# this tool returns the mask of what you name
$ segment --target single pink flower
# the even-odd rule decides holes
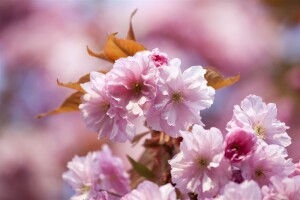
[[[247,180],[254,180],[261,186],[265,185],[270,183],[270,179],[272,176],[285,177],[295,170],[295,166],[291,161],[291,159],[286,159],[287,155],[285,148],[277,145],[259,145],[253,154],[245,159],[241,164],[242,176]]]
[[[121,196],[127,194],[130,190],[130,185],[129,176],[125,170],[121,159],[117,157],[112,156],[111,152],[108,146],[104,145],[101,151],[88,153],[85,157],[81,157],[75,156],[72,161],[69,162],[67,166],[69,170],[63,174],[63,178],[66,182],[72,186],[76,193],[73,198],[74,200],[80,198],[86,198],[90,200],[99,200],[96,198],[105,198],[106,194],[102,192],[105,191],[111,192]],[[115,196],[109,195],[111,200],[117,199]]]
[[[158,90],[156,98],[146,114],[147,121],[147,125],[153,129],[164,132],[172,137],[176,137],[180,136],[179,131],[184,131],[194,124],[202,124],[200,115],[200,111],[211,106],[215,92],[213,88],[208,86],[204,76],[206,72],[201,66],[194,66],[189,68],[182,72],[180,68],[180,59],[173,59],[168,66],[159,67],[160,77],[158,84]]]
[[[113,66],[113,68],[107,75],[106,79],[108,90],[113,100],[115,106],[125,109],[135,117],[144,115],[144,111],[147,110],[147,103],[151,102],[155,98],[156,94],[158,77],[158,73],[157,69],[154,65],[150,63],[150,60],[141,53],[138,53],[132,57],[122,58],[118,59]]]
[[[168,58],[166,54],[161,52],[156,48],[157,49],[154,49],[151,53],[150,51],[149,58],[155,65],[157,67],[168,65],[169,61],[168,62]]]
[[[78,198],[84,197],[86,198],[89,194],[90,191],[95,191],[93,190],[97,187],[96,184],[99,178],[98,175],[99,174],[97,166],[98,166],[98,153],[96,152],[90,152],[84,157],[75,156],[72,160],[73,161],[68,162],[67,166],[69,170],[63,174],[63,177],[64,181],[68,183],[74,189],[76,193],[71,199],[74,200]]]
[[[175,189],[170,183],[159,187],[159,186],[149,181],[145,181],[141,183],[140,183],[137,188],[120,199],[123,200],[176,200],[176,194]]]
[[[135,134],[135,129],[134,125],[129,122],[126,116],[126,112],[120,108],[116,107],[111,104],[111,99],[107,90],[105,78],[107,76],[98,72],[90,72],[90,82],[85,83],[80,86],[87,92],[82,98],[82,104],[78,105],[82,113],[88,128],[94,131],[99,133],[99,138],[107,137],[113,141],[124,142],[127,140],[132,140]]]
[[[192,192],[198,194],[198,198],[209,198],[218,194],[220,188],[228,182],[230,174],[229,165],[223,158],[224,151],[223,150],[223,137],[219,129],[213,128],[206,130],[200,125],[194,125],[192,131],[193,132],[182,132],[183,140],[180,145],[180,152],[173,157],[169,162],[171,166],[171,171],[172,181],[181,192],[185,193]]]
[[[216,199],[225,200],[261,200],[262,198],[260,187],[258,185],[255,181],[251,180],[252,181],[244,181],[243,183],[239,184],[232,182],[227,183],[223,190],[224,192],[222,193],[224,194],[219,197]]]
[[[255,149],[256,145],[256,139],[257,139],[255,135],[246,131],[242,129],[236,129],[227,134],[225,140],[225,157],[235,164],[235,162],[239,162],[242,160]]]
[[[285,147],[289,146],[291,143],[291,139],[286,132],[289,127],[282,122],[276,119],[277,114],[277,110],[276,105],[272,103],[266,104],[262,101],[262,98],[254,95],[249,95],[242,101],[240,106],[236,105],[234,108],[234,114],[232,119],[227,125],[227,129],[229,131],[238,127],[251,131],[257,135],[259,139],[260,139],[268,144],[276,144]]]
[[[264,195],[263,200],[299,200],[300,198],[300,177],[299,175],[291,178],[286,177],[282,179],[283,178],[275,177],[271,177],[271,181],[272,185],[267,185],[262,187],[262,191],[263,195]]]
[[[101,152],[98,157],[100,176],[101,183],[100,184],[101,189],[112,192],[118,194],[123,195],[127,194],[130,190],[130,181],[128,173],[126,172],[122,161],[121,158],[113,156],[111,151],[107,145],[104,145]]]

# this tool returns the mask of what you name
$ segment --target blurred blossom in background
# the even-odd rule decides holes
[[[80,113],[69,113],[36,120],[34,116],[58,106],[71,91],[56,86],[56,78],[65,83],[73,81],[93,70],[109,69],[111,64],[89,56],[86,51],[87,44],[91,49],[100,51],[104,44],[109,33],[118,32],[121,37],[126,34],[130,15],[134,9],[138,7],[138,12],[133,19],[133,23],[137,40],[151,50],[157,47],[162,51],[168,53],[170,58],[177,57],[182,58],[182,66],[186,68],[193,65],[212,66],[222,72],[226,76],[241,75],[241,80],[232,86],[217,91],[213,106],[204,112],[202,118],[207,128],[214,126],[225,132],[226,123],[231,119],[233,107],[249,94],[261,95],[265,102],[273,102],[277,104],[279,119],[287,124],[290,128],[288,132],[292,138],[292,145],[288,148],[289,154],[296,163],[300,158],[299,148],[300,139],[300,2],[296,0],[255,0],[251,1],[229,0],[220,1],[216,0],[127,0],[75,0],[69,1],[41,0],[0,0],[0,178],[0,200],[68,199],[72,194],[71,189],[62,182],[61,173],[66,170],[66,163],[75,155],[85,155],[88,151],[100,149],[101,144],[107,142],[97,140],[97,134],[87,131]],[[117,147],[111,144],[115,154],[125,158],[124,150],[136,159],[142,151],[141,147],[137,147],[140,151],[131,152],[129,144],[122,144]],[[131,168],[126,160],[127,169]]]

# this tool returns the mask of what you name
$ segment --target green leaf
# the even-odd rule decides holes
[[[155,176],[153,172],[149,170],[146,166],[140,163],[135,161],[134,159],[127,155],[127,157],[130,162],[132,166],[134,171],[135,171],[141,176],[145,177],[146,179],[150,179],[150,180],[155,178]]]

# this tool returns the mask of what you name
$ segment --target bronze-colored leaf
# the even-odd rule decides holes
[[[61,104],[61,106],[49,112],[37,115],[36,117],[39,118],[41,118],[49,115],[62,113],[67,112],[71,112],[80,110],[79,109],[79,105],[81,102],[81,96],[85,93],[80,92],[76,92],[72,94]]]
[[[97,53],[93,51],[88,47],[87,48],[88,54],[94,57],[95,57],[106,60],[113,63],[117,59],[125,57],[132,56],[137,52],[146,50],[146,48],[141,44],[136,42],[135,39],[135,35],[133,29],[132,23],[132,19],[135,14],[137,11],[137,9],[131,14],[129,28],[127,35],[125,39],[121,39],[116,37],[117,33],[114,33],[108,36],[108,38],[103,50],[103,51]]]
[[[97,53],[96,53],[90,49],[89,48],[87,45],[87,51],[89,55],[95,57],[106,60],[110,62],[114,62],[110,60],[105,56],[105,55],[104,51]]]
[[[89,73],[85,75],[80,78],[77,82],[63,83],[58,80],[60,79],[57,79],[57,84],[60,86],[72,89],[74,89],[83,93],[86,93],[80,85],[80,84],[85,83],[90,81],[90,73]],[[97,71],[104,74],[108,73],[105,71]]]
[[[83,93],[85,93],[85,92],[82,87],[81,87],[79,82],[71,83],[73,82],[67,83],[63,83],[58,80],[60,79],[57,79],[57,83],[59,86],[66,87],[68,88],[77,90]]]
[[[131,15],[130,17],[130,21],[129,28],[126,39],[135,41],[135,35],[133,30],[132,21],[133,16],[136,14],[137,10],[136,8]]]
[[[240,74],[236,75],[237,76],[230,77],[225,79],[220,72],[217,71],[217,70],[210,67],[204,69],[206,69],[205,79],[208,81],[207,85],[212,87],[215,89],[219,89],[233,84],[239,80],[240,78]]]
[[[146,50],[146,48],[142,45],[132,40],[122,39],[120,39],[114,36],[118,33],[114,33],[110,35],[109,36],[107,42],[105,45],[104,50],[103,52],[97,53],[94,52],[87,47],[87,48],[89,55],[106,60],[110,62],[114,62],[116,60],[120,58],[131,56],[140,51]]]

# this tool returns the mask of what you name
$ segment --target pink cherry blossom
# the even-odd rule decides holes
[[[225,200],[261,200],[262,198],[260,187],[258,185],[255,181],[251,180],[252,181],[244,181],[243,183],[239,184],[232,182],[227,183],[223,190],[224,191],[222,196],[221,196],[216,199]]]
[[[264,195],[263,200],[290,200],[299,200],[300,198],[300,177],[299,175],[291,178],[286,177],[282,179],[283,178],[275,177],[271,177],[271,181],[272,185],[267,186],[263,186],[262,190],[263,194]]]
[[[141,183],[140,183],[137,188],[120,199],[123,200],[176,200],[176,194],[175,189],[170,183],[162,186],[160,187],[157,185],[149,181],[145,181]]]
[[[112,70],[107,74],[107,80],[106,78],[109,93],[114,101],[114,105],[125,109],[135,116],[142,116],[147,108],[147,102],[151,102],[155,98],[156,94],[157,87],[158,73],[157,69],[154,64],[150,64],[150,60],[141,53],[137,53],[136,55],[132,57],[122,58],[118,59],[115,63]]]
[[[63,174],[63,179],[72,186],[76,193],[73,199],[84,197],[90,200],[95,200],[101,198],[105,199],[106,195],[103,191],[106,191],[117,194],[121,196],[126,194],[130,191],[130,187],[129,176],[124,169],[124,167],[121,159],[117,157],[112,156],[111,152],[108,146],[104,145],[101,151],[88,153],[85,157],[80,157],[76,156],[67,165],[69,170]],[[116,199],[114,196],[110,195],[110,199]]]
[[[256,145],[256,139],[255,135],[246,131],[242,129],[236,129],[226,135],[225,142],[225,157],[229,159],[232,162],[238,162],[244,159],[246,155],[247,155],[253,151]]]
[[[84,157],[75,156],[68,164],[67,166],[69,170],[63,174],[63,178],[67,183],[71,185],[74,190],[75,190],[76,194],[73,198],[74,199],[75,199],[79,197],[88,196],[89,191],[93,190],[98,179],[97,160],[98,156],[97,152],[93,152],[93,153],[90,152]]]
[[[290,174],[289,177],[291,177],[295,176],[300,175],[300,161],[297,163],[295,163],[295,171]]]
[[[98,72],[90,72],[90,82],[85,83],[80,86],[87,92],[82,98],[82,103],[79,107],[82,113],[88,128],[94,131],[99,133],[99,138],[107,137],[113,141],[124,142],[127,140],[132,140],[135,134],[135,129],[134,125],[129,122],[126,116],[126,112],[119,108],[111,105],[111,99],[108,93],[105,79],[106,75]]]
[[[270,179],[272,176],[285,177],[295,170],[295,167],[290,158],[286,160],[287,154],[285,148],[277,145],[259,145],[256,150],[252,155],[253,156],[248,157],[243,161],[241,165],[242,175],[246,180],[254,180],[261,186],[265,185],[270,183]]]
[[[176,137],[180,136],[179,132],[180,130],[184,131],[194,124],[202,124],[200,115],[200,111],[211,106],[215,92],[213,88],[208,86],[204,76],[206,72],[201,66],[194,66],[189,68],[182,72],[180,68],[180,59],[174,59],[170,61],[169,66],[160,67],[160,79],[158,85],[158,93],[154,102],[146,115],[148,126],[155,130],[162,131],[171,136]]]
[[[168,65],[169,61],[168,62],[168,58],[166,54],[161,52],[156,48],[157,49],[155,49],[151,52],[149,56],[150,60],[152,60],[156,67],[165,66],[163,65]]]
[[[185,193],[192,192],[198,194],[198,198],[211,197],[217,194],[222,185],[224,185],[229,179],[229,164],[223,158],[224,151],[223,150],[223,137],[219,129],[213,128],[206,130],[200,125],[194,125],[191,133],[189,132],[182,133],[183,139],[180,145],[180,152],[170,160],[172,181],[181,192]]]
[[[254,132],[257,136],[268,144],[276,144],[285,147],[289,146],[291,143],[291,139],[285,131],[289,128],[284,123],[276,119],[277,114],[277,110],[276,105],[272,103],[266,104],[262,101],[262,98],[254,95],[249,95],[242,101],[240,106],[236,105],[234,108],[234,114],[232,119],[227,125],[227,129],[230,130],[234,129],[238,127],[250,130]]]

